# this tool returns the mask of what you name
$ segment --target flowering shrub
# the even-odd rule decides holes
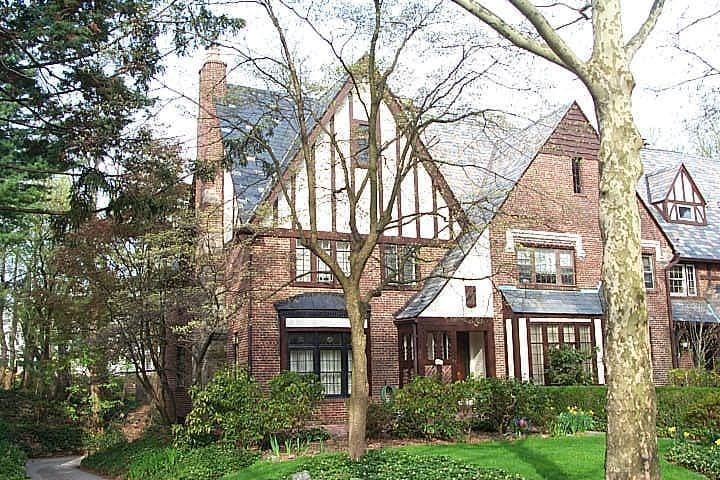
[[[592,410],[586,411],[573,406],[557,415],[552,427],[552,435],[557,436],[572,435],[590,430],[594,427]]]

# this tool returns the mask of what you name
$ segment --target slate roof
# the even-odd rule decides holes
[[[642,149],[641,156],[646,174],[639,181],[637,191],[675,248],[681,258],[700,260],[720,260],[720,189],[716,187],[720,178],[720,166],[716,160],[675,152],[653,149]],[[664,199],[681,164],[685,166],[707,203],[706,208],[707,226],[672,223],[665,221],[659,211],[650,203]]]
[[[717,311],[712,307],[711,303],[704,300],[671,299],[672,317],[675,322],[687,322],[710,323],[720,323],[720,317]]]
[[[482,233],[476,229],[471,229],[459,237],[454,247],[448,251],[439,263],[435,267],[430,275],[425,281],[421,290],[411,298],[408,302],[401,310],[396,313],[395,318],[399,320],[405,319],[414,318],[421,314],[433,301],[455,272],[474,245]]]
[[[556,290],[520,289],[510,286],[500,286],[499,289],[514,313],[537,314],[593,315],[602,315],[604,310],[597,290],[564,291]]]
[[[297,295],[285,300],[274,303],[277,311],[294,311],[303,310],[314,311],[318,310],[329,311],[346,311],[346,305],[344,295],[339,293],[321,292],[312,292]]]
[[[243,164],[238,157],[234,159],[230,172],[238,205],[238,214],[241,222],[247,222],[277,180],[277,171],[282,171],[300,149],[299,127],[295,111],[295,102],[283,94],[244,86],[228,85],[228,95],[216,103],[216,108],[224,143],[227,144],[245,139],[249,130],[254,127],[258,127],[272,154],[266,150],[253,153],[251,147],[246,154],[247,162]],[[320,117],[325,111],[343,83],[339,83],[319,100],[307,99],[306,122],[310,130],[314,125],[314,119]]]

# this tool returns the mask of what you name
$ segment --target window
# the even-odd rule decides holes
[[[328,265],[326,264],[318,258],[317,260],[318,264],[318,269],[317,278],[318,282],[328,283],[332,283],[333,279],[333,275]],[[320,247],[328,256],[332,257],[331,240],[319,240],[318,242]]]
[[[402,346],[403,360],[406,361],[410,360],[414,360],[414,355],[413,340],[410,334],[404,334],[402,337]]]
[[[679,264],[681,265],[676,265],[670,269],[669,273],[670,295],[677,296],[696,296],[697,294],[695,271],[694,265],[686,264]]]
[[[367,122],[357,122],[353,128],[352,154],[355,162],[355,166],[359,168],[369,168],[369,126]]]
[[[311,253],[309,249],[303,246],[299,242],[296,244],[295,255],[295,279],[298,281],[311,281]]]
[[[691,207],[685,206],[678,206],[678,215],[679,219],[686,220],[693,220],[692,215],[692,211]]]
[[[653,266],[654,262],[654,255],[644,254],[642,256],[643,273],[644,281],[644,285],[646,289],[655,289],[654,280],[654,270]]]
[[[443,359],[447,361],[450,357],[450,338],[447,332],[443,332]]]
[[[545,384],[545,373],[548,367],[548,351],[554,348],[571,347],[586,353],[587,357],[583,364],[584,368],[590,375],[594,376],[594,360],[592,354],[594,348],[592,340],[591,327],[590,323],[566,323],[560,324],[530,323],[530,337],[531,361],[532,365],[531,374],[533,381],[538,384]]]
[[[323,387],[326,396],[347,396],[350,392],[352,365],[352,356],[350,342],[350,334],[346,332],[324,332],[292,332],[288,334],[288,345],[289,367],[290,371],[301,373],[313,373],[317,375]]]
[[[572,158],[572,167],[573,187],[573,191],[577,194],[582,193],[581,177],[580,174],[581,158]]]
[[[465,299],[466,307],[470,308],[474,308],[477,304],[476,293],[476,286],[465,286]]]
[[[521,247],[517,252],[518,279],[520,283],[571,285],[575,285],[574,266],[574,253],[570,250],[563,250],[543,248],[533,248]]]
[[[426,335],[426,356],[429,361],[433,361],[436,357],[436,345],[435,334],[431,332]]]
[[[350,274],[350,242],[337,241],[336,244],[336,257],[338,264],[340,268],[346,275]]]
[[[336,286],[337,282],[335,276],[327,265],[315,255],[307,248],[303,247],[299,239],[296,240],[295,255],[295,282],[311,282]],[[350,273],[350,243],[343,241],[334,242],[330,240],[322,239],[318,241],[318,246],[329,256],[335,259],[342,271],[349,275]]]
[[[385,245],[384,250],[384,263],[386,279],[388,283],[397,284],[409,284],[416,283],[418,279],[418,275],[417,254],[416,247],[403,245]]]

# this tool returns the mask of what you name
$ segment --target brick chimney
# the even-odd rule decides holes
[[[218,45],[213,45],[208,48],[205,61],[199,72],[199,89],[197,127],[197,159],[200,164],[213,170],[214,174],[212,178],[204,180],[196,177],[195,188],[195,207],[200,229],[203,231],[206,245],[213,249],[223,246],[223,204],[224,194],[223,189],[224,169],[220,166],[224,154],[221,129],[215,105],[217,100],[224,98],[227,92],[226,71],[226,64],[220,59]]]

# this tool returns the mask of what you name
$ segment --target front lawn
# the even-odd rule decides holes
[[[430,444],[401,447],[405,452],[421,455],[445,455],[454,459],[487,468],[495,468],[522,475],[527,480],[555,480],[560,479],[577,480],[600,479],[604,478],[604,447],[605,439],[603,435],[591,435],[556,438],[547,438],[533,437],[512,442],[504,441],[497,441],[472,444]],[[277,480],[297,471],[297,467],[304,459],[285,462],[259,462],[240,472],[224,477],[228,480]],[[662,479],[667,480],[698,480],[706,478],[682,468],[669,464],[661,458],[671,443],[667,440],[660,440],[660,446]]]

